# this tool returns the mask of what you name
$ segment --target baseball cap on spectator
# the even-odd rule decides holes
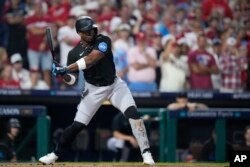
[[[13,64],[18,62],[22,62],[22,59],[21,54],[17,53],[16,53],[12,55],[10,59],[11,63]]]
[[[137,41],[145,41],[146,39],[146,34],[144,32],[140,32],[135,35],[137,36],[135,36]]]
[[[228,39],[227,37],[226,43],[227,45],[232,46],[236,45],[236,39],[233,37],[229,37]]]
[[[11,118],[8,123],[9,128],[21,128],[21,125],[18,119],[14,118]]]
[[[186,37],[185,39],[184,33],[180,33],[182,34],[179,34],[175,36],[176,42],[180,45],[188,45],[187,42]]]
[[[123,30],[127,31],[131,31],[131,27],[127,24],[121,24],[118,29],[119,31],[123,31]]]

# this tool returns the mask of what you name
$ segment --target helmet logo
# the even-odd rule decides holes
[[[107,50],[107,43],[103,42],[101,42],[100,44],[99,42],[98,49],[102,52],[106,52]]]

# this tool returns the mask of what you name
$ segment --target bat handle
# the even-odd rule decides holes
[[[53,60],[53,63],[57,65],[56,66],[62,67],[61,66],[56,60]]]

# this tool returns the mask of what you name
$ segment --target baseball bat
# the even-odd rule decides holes
[[[59,64],[56,59],[56,55],[54,47],[53,38],[52,31],[51,27],[47,27],[46,30],[46,36],[48,45],[53,59],[53,63],[54,61],[58,66]]]

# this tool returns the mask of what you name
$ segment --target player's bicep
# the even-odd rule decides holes
[[[101,52],[97,50],[92,50],[89,55],[84,57],[84,58],[87,68],[92,66],[93,65],[97,62],[104,57],[104,54]]]

